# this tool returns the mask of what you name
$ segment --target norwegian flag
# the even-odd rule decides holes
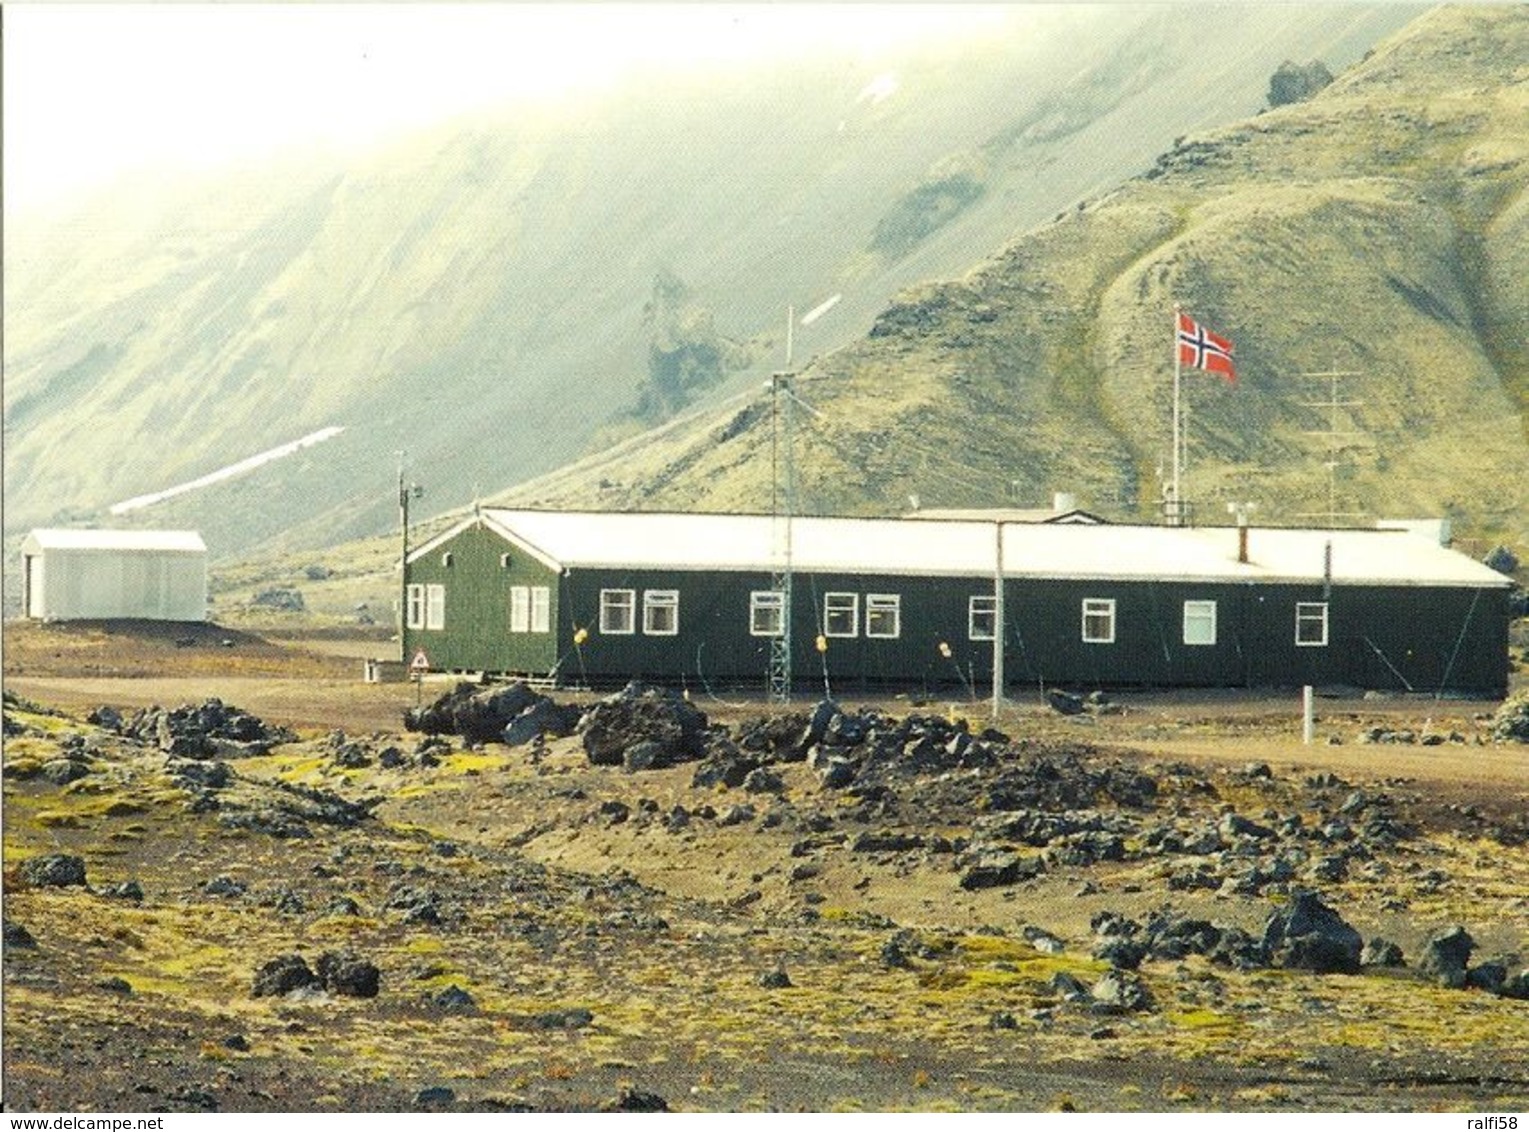
[[[1236,377],[1233,359],[1234,346],[1231,341],[1203,327],[1187,314],[1178,311],[1177,318],[1177,341],[1178,359],[1181,364],[1209,372],[1222,374],[1229,383],[1235,383]]]

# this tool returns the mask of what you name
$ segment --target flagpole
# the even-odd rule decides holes
[[[1173,330],[1171,339],[1174,363],[1172,434],[1172,478],[1171,485],[1172,503],[1170,512],[1172,525],[1182,525],[1181,484],[1181,403],[1180,399],[1181,373],[1181,353],[1178,347],[1178,337],[1180,306],[1175,302],[1173,310]]]

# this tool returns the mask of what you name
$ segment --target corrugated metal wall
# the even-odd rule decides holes
[[[205,554],[61,548],[42,550],[39,569],[34,567],[29,585],[40,586],[40,593],[29,593],[29,613],[51,619],[143,619],[193,622],[207,619],[207,579]]]

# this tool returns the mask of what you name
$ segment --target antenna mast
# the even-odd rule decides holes
[[[1307,435],[1325,437],[1327,441],[1327,455],[1323,462],[1327,472],[1327,507],[1325,511],[1299,513],[1300,517],[1324,519],[1328,527],[1336,527],[1340,519],[1357,519],[1365,516],[1363,511],[1339,512],[1337,503],[1336,472],[1341,465],[1339,438],[1363,435],[1352,428],[1340,428],[1339,411],[1363,406],[1364,401],[1339,400],[1339,383],[1342,378],[1363,376],[1359,371],[1329,371],[1303,373],[1302,378],[1310,380],[1323,379],[1330,381],[1328,400],[1302,402],[1306,407],[1328,410],[1328,428],[1319,430],[1308,430]]]
[[[792,631],[793,609],[792,520],[795,509],[794,422],[791,364],[793,341],[794,307],[788,307],[786,350],[786,369],[772,375],[774,451],[778,454],[772,485],[772,523],[774,543],[774,567],[769,585],[780,601],[780,629],[770,640],[768,695],[772,702],[789,703],[792,685]]]

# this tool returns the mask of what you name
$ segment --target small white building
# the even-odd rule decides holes
[[[198,532],[191,531],[41,529],[32,531],[22,543],[23,608],[25,617],[46,620],[134,619],[200,622],[207,616],[207,549]]]

